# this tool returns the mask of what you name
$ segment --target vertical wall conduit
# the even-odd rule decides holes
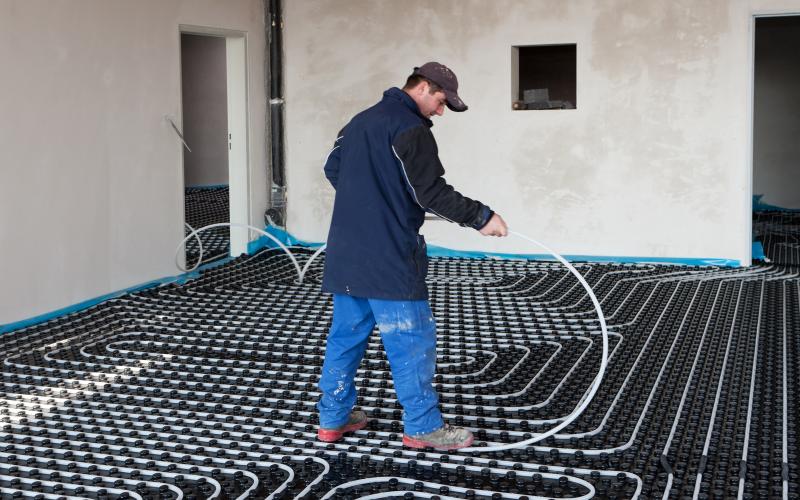
[[[270,207],[265,214],[266,221],[280,226],[284,226],[285,214],[285,193],[286,187],[285,180],[284,137],[283,127],[284,121],[283,76],[282,72],[283,64],[282,31],[283,24],[281,4],[280,0],[264,0],[268,34],[268,55],[269,59],[268,70],[269,93],[270,145],[271,166],[272,178]]]

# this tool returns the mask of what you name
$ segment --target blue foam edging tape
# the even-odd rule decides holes
[[[742,263],[738,260],[719,258],[679,258],[657,257],[622,257],[583,255],[565,255],[566,260],[578,261],[624,263],[651,263],[701,266],[740,267]],[[550,254],[519,254],[456,250],[434,245],[428,245],[427,256],[436,257],[493,258],[527,260],[555,260]],[[323,243],[309,242],[297,239],[286,231],[274,226],[266,226],[265,231],[276,237],[284,244],[288,246],[302,246],[312,248],[319,248]],[[263,236],[248,245],[248,254],[264,248],[273,248],[278,246],[271,240]]]
[[[197,185],[185,186],[185,188],[192,189],[214,189],[227,188],[230,186],[227,184],[210,184],[208,185]]]
[[[766,259],[766,255],[765,255],[762,243],[759,241],[753,241],[752,244],[752,259],[755,260],[762,260],[762,261]]]
[[[698,266],[740,267],[740,261],[731,259],[715,258],[682,258],[619,256],[575,255],[562,255],[567,261],[580,261],[604,263],[633,263],[640,264],[645,263],[674,264]],[[515,254],[457,250],[450,249],[433,245],[428,245],[428,256],[441,257],[490,258],[525,260],[536,260],[555,261],[554,257],[549,254]]]
[[[98,297],[70,306],[27,319],[0,326],[0,334],[5,333],[43,322],[91,307],[107,300],[146,289],[171,283],[182,284],[200,275],[202,271],[226,264],[234,258],[228,257],[204,265],[193,271],[152,281]],[[720,258],[676,258],[654,257],[619,257],[584,255],[565,255],[566,260],[591,262],[673,264],[697,266],[740,267],[740,261]],[[429,244],[427,254],[432,257],[450,257],[483,258],[554,261],[550,254],[518,254],[455,250]],[[286,231],[274,226],[266,226],[265,231],[271,234],[288,246],[301,246],[311,248],[319,248],[323,243],[309,242],[297,239]],[[278,244],[264,236],[248,243],[247,253],[251,255],[265,248],[277,248]],[[753,246],[753,258],[763,254],[763,247],[756,241]],[[756,244],[760,249],[760,253],[756,253]]]
[[[228,262],[233,259],[230,257],[206,264],[193,271],[150,281],[143,284],[136,285],[125,289],[113,292],[56,310],[29,318],[11,323],[0,325],[0,335],[16,330],[31,326],[87,309],[101,303],[124,295],[167,284],[183,284],[190,280],[199,276],[201,272],[221,265]]]
[[[787,208],[769,204],[761,201],[764,195],[765,194],[759,194],[757,195],[753,195],[752,210],[755,211],[775,211],[790,212],[795,213],[800,212],[800,209],[796,208]]]
[[[323,243],[309,242],[298,239],[286,231],[275,226],[270,225],[265,227],[265,231],[278,239],[282,243],[287,246],[300,246],[310,248],[319,248]],[[261,237],[248,243],[247,253],[252,254],[257,251],[266,248],[278,248],[278,245],[272,240],[265,236]]]

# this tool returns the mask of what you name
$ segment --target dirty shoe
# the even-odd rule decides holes
[[[429,447],[440,450],[453,450],[468,447],[472,444],[474,439],[472,434],[468,429],[446,425],[441,428],[430,433],[412,436],[403,435],[403,444],[408,447],[415,448],[425,448]]]
[[[362,429],[367,425],[368,421],[367,414],[363,411],[353,411],[349,416],[347,423],[337,428],[331,429],[327,429],[320,427],[318,431],[318,440],[325,442],[334,442],[340,440],[345,433],[353,432]]]

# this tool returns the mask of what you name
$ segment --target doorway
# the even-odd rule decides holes
[[[756,16],[754,20],[753,105],[753,143],[752,170],[754,259],[758,259],[758,243],[762,244],[764,256],[772,262],[779,263],[794,252],[786,251],[798,242],[786,240],[792,237],[786,232],[800,224],[800,143],[797,139],[800,135],[800,59],[797,55],[797,49],[800,45],[800,15]]]
[[[185,146],[183,150],[184,206],[185,234],[210,224],[227,223],[249,224],[249,185],[248,174],[246,40],[244,34],[214,29],[182,26],[180,32],[181,62],[182,122]],[[185,260],[186,266],[191,268],[201,260],[205,263],[230,255],[236,256],[246,252],[249,232],[241,228],[220,227],[207,230],[199,235],[202,246],[202,259],[197,239],[193,238],[186,243]]]

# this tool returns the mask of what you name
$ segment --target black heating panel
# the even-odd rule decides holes
[[[186,222],[183,233],[188,236],[193,230],[217,223],[228,223],[230,218],[229,188],[225,186],[218,187],[197,187],[185,189],[185,216]],[[202,244],[202,260],[206,263],[228,256],[230,247],[230,229],[226,227],[215,227],[199,233],[199,237]],[[186,243],[186,267],[189,268],[195,265],[200,257],[200,248],[196,237],[192,237]]]
[[[576,263],[600,300],[609,325],[609,364],[598,392],[581,417],[560,433],[534,445],[496,452],[412,450],[402,447],[402,410],[396,400],[389,366],[376,330],[357,376],[359,404],[372,420],[367,428],[331,445],[316,440],[318,381],[331,314],[331,297],[319,291],[322,259],[314,263],[302,286],[289,259],[280,250],[267,250],[208,270],[182,286],[169,285],[127,295],[71,315],[0,336],[3,363],[0,415],[0,489],[4,497],[176,498],[355,498],[377,495],[389,498],[664,498],[794,498],[798,498],[798,389],[800,350],[800,281],[793,266],[761,265],[746,269]],[[475,430],[477,446],[517,443],[556,426],[582,402],[601,364],[602,339],[595,311],[579,283],[559,264],[549,262],[432,258],[428,283],[439,336],[436,384],[446,421]],[[295,249],[301,266],[311,254],[307,250]]]

